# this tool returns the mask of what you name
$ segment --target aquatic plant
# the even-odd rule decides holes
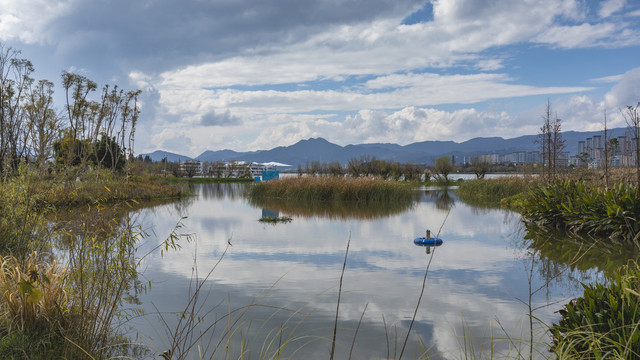
[[[640,212],[640,193],[638,187],[628,184],[621,183],[611,188],[594,188],[581,181],[564,180],[552,184],[535,188],[524,197],[522,205],[522,214],[527,221],[535,222],[540,225],[566,229],[573,232],[588,234],[594,236],[607,237],[612,241],[640,246],[638,242],[640,234],[640,223],[636,217]]]

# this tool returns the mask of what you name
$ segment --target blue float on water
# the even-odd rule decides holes
[[[442,245],[443,241],[442,239],[434,237],[418,237],[414,239],[414,244],[418,245],[429,246],[438,246]]]
[[[414,244],[422,246],[439,246],[443,243],[442,239],[432,236],[431,235],[431,231],[427,229],[425,237],[418,237],[414,239]]]

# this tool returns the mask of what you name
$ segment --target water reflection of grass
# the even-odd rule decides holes
[[[596,238],[589,236],[580,236],[569,233],[532,224],[527,224],[525,239],[531,240],[529,247],[540,251],[541,256],[563,265],[568,266],[573,270],[585,271],[595,269],[610,277],[617,269],[628,263],[629,259],[640,259],[640,250],[634,246],[625,246],[612,242],[607,239]]]
[[[250,204],[257,207],[267,208],[276,211],[296,216],[308,218],[317,216],[332,219],[375,219],[401,213],[408,210],[414,205],[414,201],[410,199],[406,200],[381,203],[377,202],[335,201],[323,201],[319,200],[313,201],[272,199],[266,198],[262,199],[249,199]]]

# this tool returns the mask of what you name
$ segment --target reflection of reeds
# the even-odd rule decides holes
[[[385,203],[368,203],[349,201],[302,201],[264,198],[256,199],[252,198],[248,201],[254,206],[292,215],[309,218],[310,217],[322,217],[332,219],[375,219],[401,213],[411,208],[414,203],[412,200],[402,200]],[[417,197],[419,192],[415,192]]]
[[[607,239],[598,238],[586,235],[581,236],[568,232],[527,222],[525,239],[529,240],[527,246],[540,252],[541,257],[546,261],[551,261],[562,266],[571,266],[571,270],[588,271],[594,268],[610,277],[618,269],[627,264],[628,259],[640,259],[640,252],[635,245],[623,244]],[[581,254],[579,261],[575,261],[576,254]]]

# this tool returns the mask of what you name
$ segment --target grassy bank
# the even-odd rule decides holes
[[[56,359],[61,358],[108,358],[113,354],[129,354],[131,347],[118,334],[113,324],[120,315],[125,300],[140,290],[135,253],[136,244],[146,235],[134,223],[131,210],[150,200],[177,198],[183,194],[178,188],[167,183],[124,174],[114,175],[109,172],[68,170],[43,176],[25,167],[17,174],[0,185],[0,275],[0,358]],[[64,263],[58,263],[55,258],[63,253]]]
[[[34,173],[25,172],[0,185],[0,191],[5,194],[15,194],[17,197],[11,197],[7,203],[6,199],[0,199],[0,206],[8,206],[12,203],[19,202],[27,202],[26,205],[40,209],[47,206],[62,207],[76,206],[96,203],[107,204],[125,201],[143,201],[155,199],[166,199],[177,198],[184,195],[179,187],[173,186],[166,181],[135,176],[131,177],[117,176],[107,173],[98,172],[71,179],[67,176],[57,175],[41,177]]]
[[[410,200],[414,192],[409,184],[370,178],[317,177],[306,176],[302,177],[290,177],[277,180],[257,183],[249,189],[248,196],[253,199],[279,199],[301,201],[349,201],[369,203],[382,203],[403,200]]]

